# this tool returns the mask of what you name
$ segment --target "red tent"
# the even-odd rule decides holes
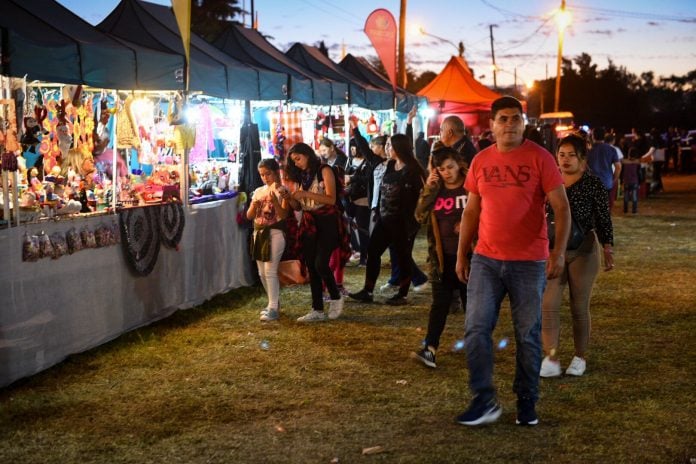
[[[460,117],[468,128],[476,135],[488,127],[489,112],[492,102],[502,96],[486,87],[475,79],[470,68],[463,57],[453,56],[437,77],[429,84],[418,92],[418,95],[426,97],[437,114],[437,118],[431,122],[431,133],[438,131],[440,122],[449,115],[456,115]],[[436,123],[437,127],[432,129]]]

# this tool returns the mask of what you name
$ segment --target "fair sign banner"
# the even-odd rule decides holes
[[[387,73],[394,90],[396,90],[397,80],[397,62],[396,58],[397,26],[394,16],[387,9],[375,9],[368,17],[365,24],[364,31],[370,40]]]

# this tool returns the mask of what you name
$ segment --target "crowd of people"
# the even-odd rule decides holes
[[[274,160],[262,160],[257,169],[264,184],[253,193],[246,216],[255,223],[251,251],[269,302],[260,315],[260,321],[274,321],[280,317],[278,265],[287,243],[295,243],[309,274],[311,310],[296,321],[310,323],[339,318],[347,307],[345,299],[373,305],[383,256],[388,250],[391,267],[389,279],[380,289],[394,291],[383,303],[397,306],[409,303],[409,291],[430,288],[432,296],[425,339],[411,356],[427,368],[436,368],[436,354],[453,302],[465,310],[464,349],[468,362],[471,403],[456,421],[471,426],[495,422],[502,413],[493,380],[494,332],[503,300],[508,297],[515,337],[516,357],[513,391],[517,394],[517,424],[536,425],[540,378],[585,375],[591,330],[590,305],[592,290],[600,270],[611,271],[614,267],[611,203],[620,189],[624,199],[624,212],[636,213],[643,165],[668,155],[657,132],[644,141],[637,131],[630,144],[619,149],[613,134],[597,127],[591,134],[575,133],[558,140],[551,154],[525,125],[522,104],[508,95],[493,102],[489,130],[473,144],[461,119],[452,115],[441,121],[439,140],[430,146],[421,132],[414,142],[412,122],[416,109],[408,114],[405,133],[373,136],[369,141],[361,134],[356,121],[351,120],[351,140],[348,155],[326,138],[317,152],[302,142],[291,147],[283,167]],[[564,353],[560,352],[560,314],[564,290],[568,287],[574,351],[563,371]],[[413,259],[414,242],[421,226],[425,228],[428,248],[427,276]],[[351,262],[365,273],[362,287],[351,292],[343,287],[343,269]],[[660,179],[660,169],[656,167],[652,177]]]

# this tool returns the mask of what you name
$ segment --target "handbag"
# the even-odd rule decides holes
[[[306,284],[309,280],[308,272],[303,262],[297,259],[293,259],[291,260],[280,261],[278,268],[278,277],[281,286],[298,285]]]
[[[582,227],[571,213],[571,229],[566,248],[566,250],[576,250],[581,246],[584,240],[586,233]],[[555,243],[555,218],[552,211],[551,211],[546,214],[547,226],[547,230],[549,242],[549,249],[553,248]]]

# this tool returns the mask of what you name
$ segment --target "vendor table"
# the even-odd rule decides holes
[[[24,234],[64,232],[74,226],[78,231],[85,225],[94,229],[100,224],[119,220],[117,216],[101,216],[61,220],[0,230],[0,387],[53,366],[72,354],[91,349],[134,329],[164,318],[178,310],[196,306],[216,295],[254,282],[245,231],[236,224],[237,203],[235,199],[194,205],[185,210],[186,224],[178,250],[162,247],[154,270],[145,277],[139,277],[130,270],[121,245],[82,250],[55,260],[45,258],[35,262],[22,262],[22,242]]]

